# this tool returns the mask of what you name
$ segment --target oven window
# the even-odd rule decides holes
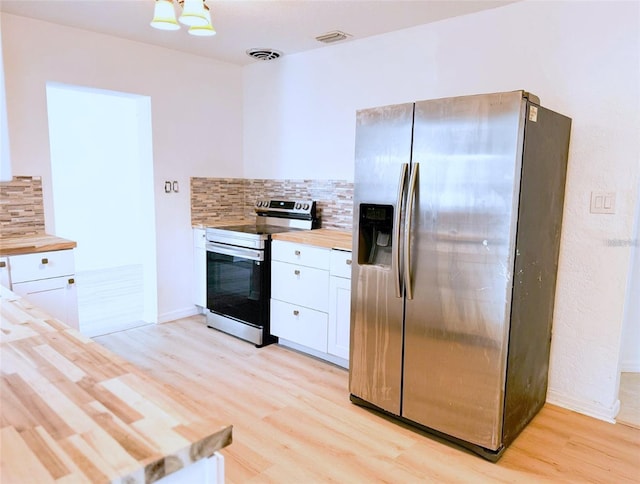
[[[264,296],[268,297],[268,291],[265,286],[266,280],[266,263],[207,251],[207,308],[219,314],[258,326],[263,326],[266,322],[268,307]]]

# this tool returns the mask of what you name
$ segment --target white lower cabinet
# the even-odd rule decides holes
[[[328,332],[328,346],[327,350],[329,353],[348,360],[349,356],[350,326],[351,288],[351,280],[346,278],[332,276],[330,279],[330,306]]]
[[[159,484],[224,484],[225,480],[224,457],[220,452],[215,452],[211,457],[207,458],[201,459],[183,468],[156,481]]]
[[[327,313],[329,306],[329,293],[327,289],[329,281],[329,271],[326,270],[286,263],[278,261],[273,261],[271,269],[272,273],[272,279],[275,283],[272,286],[271,297],[279,300],[291,302],[298,305],[315,309]]]
[[[11,256],[7,258],[9,267],[10,289],[15,293],[52,316],[78,330],[79,323],[75,274],[74,253],[72,249]]]
[[[68,277],[53,278],[13,284],[13,292],[22,297],[52,316],[60,320],[73,328],[78,329],[79,325],[77,306],[77,292],[74,278]]]
[[[351,294],[351,270],[352,256],[351,251],[333,250],[331,252],[329,295],[330,302],[328,334],[328,352],[347,361],[349,360],[350,322]]]
[[[309,308],[272,299],[271,304],[271,333],[280,337],[304,346],[323,352],[327,352],[327,347],[328,313],[315,310]]]
[[[9,266],[7,257],[0,257],[0,284],[10,290],[10,283]]]
[[[350,274],[351,252],[335,250],[308,245],[275,240],[272,244],[271,293],[271,333],[280,338],[280,343],[329,361],[348,368],[350,317]]]
[[[206,296],[207,275],[206,234],[206,229],[193,229],[194,251],[193,268],[194,280],[194,284],[193,303],[201,308],[206,308],[207,303]]]

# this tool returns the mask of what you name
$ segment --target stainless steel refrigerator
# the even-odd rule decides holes
[[[357,113],[355,174],[350,366],[350,393],[352,402],[372,408],[468,448],[494,462],[544,404],[545,400],[571,119],[542,107],[536,97],[522,90],[424,101],[362,110]]]

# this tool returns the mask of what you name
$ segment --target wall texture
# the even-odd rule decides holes
[[[316,200],[317,215],[321,220],[321,227],[347,231],[351,231],[353,211],[353,183],[339,180],[297,180],[231,179],[205,178],[191,178],[191,221],[194,226],[208,226],[224,224],[233,219],[255,219],[254,203],[258,199]]]
[[[13,177],[13,181],[0,182],[0,238],[45,233],[44,207],[43,205],[42,184],[40,177]]]
[[[245,174],[260,178],[310,178],[353,179],[355,111],[361,108],[432,98],[523,89],[538,95],[544,106],[572,117],[573,121],[554,324],[548,401],[611,421],[617,412],[618,369],[626,283],[630,268],[630,247],[609,245],[609,239],[631,239],[640,172],[640,56],[640,4],[636,2],[525,1],[488,11],[284,57],[275,62],[248,65],[244,71],[244,152]],[[611,191],[617,193],[616,215],[598,215],[588,212],[591,191]]]

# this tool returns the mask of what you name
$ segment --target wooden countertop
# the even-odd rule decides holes
[[[105,482],[150,483],[210,455],[231,443],[232,427],[209,414],[196,402],[189,400],[173,389],[152,379],[132,365],[32,305],[8,290],[0,287],[0,297],[2,305],[0,335],[1,354],[0,459],[0,477],[3,484],[30,482]]]
[[[6,237],[0,238],[0,256],[6,256],[60,250],[67,249],[72,249],[77,246],[77,242],[46,234],[12,237]]]
[[[305,244],[327,248],[332,248],[352,251],[352,233],[330,229],[316,229],[314,230],[309,230],[279,233],[272,236],[273,240],[279,240]]]

